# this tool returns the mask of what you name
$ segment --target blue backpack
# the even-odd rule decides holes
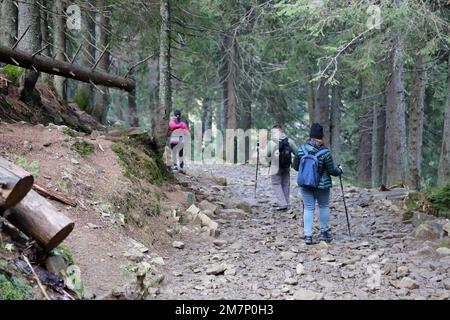
[[[297,184],[300,186],[317,188],[319,185],[321,177],[321,173],[319,173],[319,160],[318,162],[319,157],[329,151],[327,148],[321,148],[317,153],[313,154],[309,154],[303,144],[299,149],[303,152],[304,156],[300,159],[299,170],[298,169]]]

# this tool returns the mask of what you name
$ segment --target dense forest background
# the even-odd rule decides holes
[[[367,186],[403,184],[415,189],[448,184],[450,180],[450,42],[449,34],[450,6],[448,0],[296,0],[132,0],[128,1],[108,0],[25,0],[21,1],[3,0],[1,4],[1,24],[0,37],[2,46],[13,47],[19,38],[18,49],[137,80],[136,90],[130,93],[106,87],[17,68],[9,65],[2,68],[11,77],[20,77],[22,98],[32,104],[34,81],[50,84],[62,103],[74,103],[106,125],[141,126],[148,128],[159,146],[164,146],[168,120],[174,108],[179,109],[191,123],[201,121],[204,129],[269,128],[275,123],[282,123],[287,134],[299,143],[307,137],[309,123],[320,122],[325,128],[325,138],[338,161],[344,165],[346,174],[356,185]]]

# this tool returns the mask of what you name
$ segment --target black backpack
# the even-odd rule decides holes
[[[279,148],[279,168],[284,168],[282,169],[290,168],[290,167],[292,163],[291,149],[288,138],[287,137],[281,140],[280,139]]]

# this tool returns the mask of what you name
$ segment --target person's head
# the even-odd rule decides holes
[[[323,140],[324,135],[323,128],[319,123],[313,123],[310,129],[310,132],[309,137],[315,139],[319,140]]]
[[[181,117],[181,111],[179,110],[175,110],[174,112],[174,116],[178,119],[182,118]]]

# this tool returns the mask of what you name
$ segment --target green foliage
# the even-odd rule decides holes
[[[90,104],[88,91],[83,88],[79,88],[76,93],[74,97],[74,100],[77,105],[81,110],[85,111],[89,110]]]
[[[65,245],[63,244],[61,244],[51,251],[55,255],[61,255],[68,265],[73,265],[74,263],[74,261],[72,253],[69,248]]]
[[[35,160],[30,163],[28,161],[25,157],[21,156],[16,156],[13,162],[25,170],[29,172],[36,178],[39,176],[40,168],[40,161],[36,160]]]
[[[435,212],[436,215],[441,216],[450,217],[450,184],[449,184],[441,188],[437,188],[431,189],[428,195],[428,199],[431,204],[431,206]]]
[[[22,73],[22,69],[16,66],[10,65],[6,65],[6,66],[2,68],[2,70],[5,74],[7,79],[13,83],[13,85],[18,86],[19,86],[19,80]]]
[[[91,155],[94,151],[95,150],[95,146],[91,143],[84,141],[80,141],[74,143],[71,148],[79,153],[80,155],[85,156]]]

